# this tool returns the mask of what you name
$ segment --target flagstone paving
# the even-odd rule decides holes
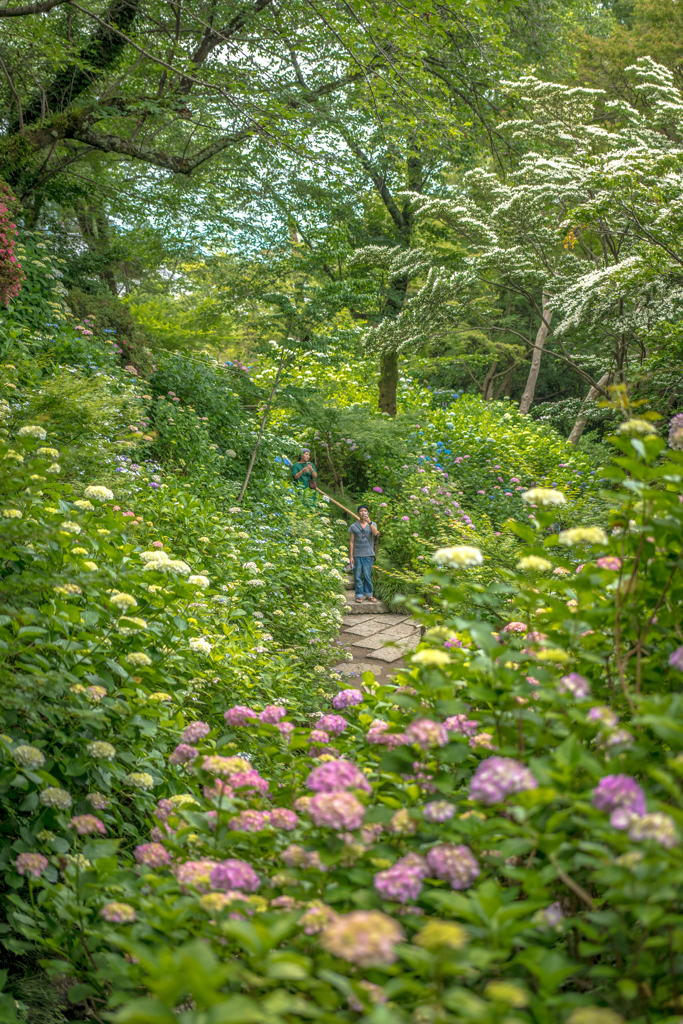
[[[347,604],[342,621],[342,628],[339,639],[340,650],[346,650],[352,659],[335,666],[335,670],[351,680],[360,679],[364,671],[372,671],[379,682],[384,682],[406,666],[404,658],[407,653],[416,648],[421,636],[420,625],[409,616],[389,612],[387,606],[380,602],[373,604],[364,602],[356,605],[353,592],[347,592]]]

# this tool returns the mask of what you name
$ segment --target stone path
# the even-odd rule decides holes
[[[340,638],[341,649],[348,651],[353,659],[335,666],[335,671],[352,678],[359,678],[364,671],[372,671],[378,681],[383,682],[405,666],[404,655],[415,648],[420,638],[420,626],[408,615],[391,613],[383,603],[372,604],[364,602],[360,604],[355,603],[353,590],[347,590],[347,603]]]

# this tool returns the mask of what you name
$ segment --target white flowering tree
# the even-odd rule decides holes
[[[683,123],[683,102],[669,70],[643,57],[632,70],[643,106],[607,100],[603,91],[553,84],[528,76],[509,86],[518,92],[522,116],[502,126],[517,157],[507,178],[483,167],[470,171],[447,198],[412,195],[416,221],[427,227],[435,223],[449,230],[455,255],[437,261],[427,245],[410,251],[365,249],[363,257],[383,265],[390,274],[407,273],[406,260],[412,277],[423,276],[424,284],[398,317],[384,322],[370,333],[369,342],[382,350],[405,351],[436,337],[482,328],[517,338],[532,354],[530,375],[520,408],[526,413],[531,405],[543,352],[580,375],[590,389],[589,398],[604,396],[611,380],[629,384],[631,368],[649,359],[648,336],[656,324],[681,318],[683,251],[680,241],[683,149],[678,141]],[[501,317],[498,300],[502,289],[523,299],[533,311],[537,325],[530,335]],[[598,354],[602,375],[588,372]],[[579,423],[571,439],[579,440]]]

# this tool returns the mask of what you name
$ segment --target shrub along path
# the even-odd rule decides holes
[[[385,604],[355,603],[352,582],[347,582],[347,602],[340,636],[341,648],[351,655],[351,660],[347,660],[336,666],[335,671],[351,677],[360,677],[364,671],[372,671],[378,682],[384,682],[399,670],[405,668],[404,655],[415,648],[420,638],[420,626],[408,615],[390,613]]]

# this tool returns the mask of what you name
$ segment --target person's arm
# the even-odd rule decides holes
[[[350,531],[349,538],[349,562],[352,568],[354,566],[354,533]]]
[[[377,536],[379,531],[375,523],[374,522],[370,522],[370,528],[373,536]]]

